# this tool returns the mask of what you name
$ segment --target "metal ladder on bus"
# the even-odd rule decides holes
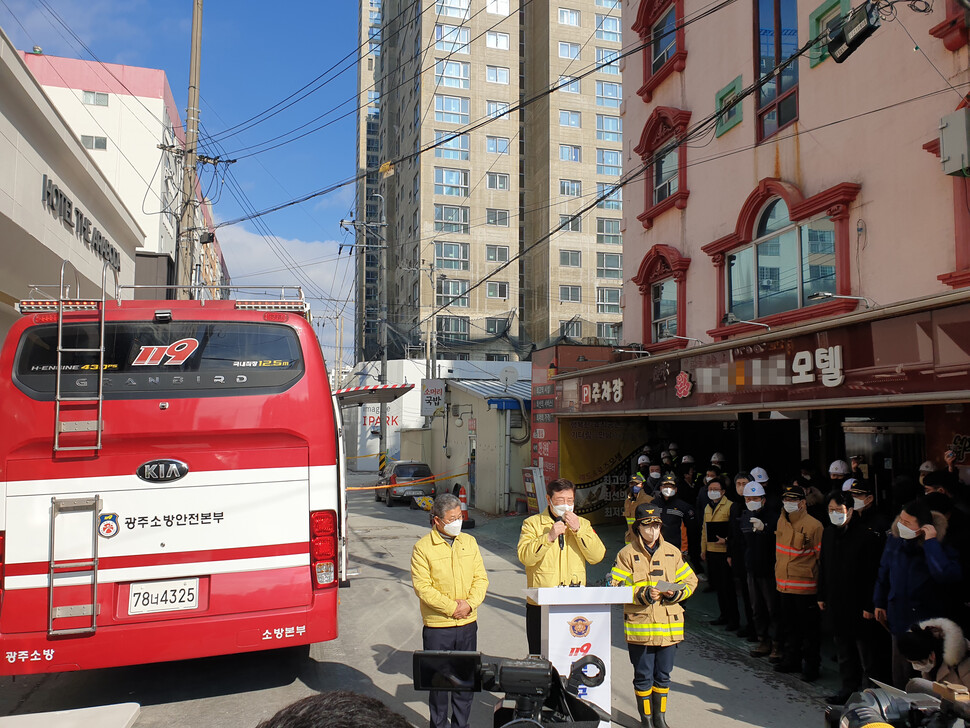
[[[77,269],[66,259],[61,267],[57,304],[57,356],[55,378],[54,452],[77,451],[100,451],[102,447],[103,420],[104,351],[106,291],[108,264],[103,264],[100,300],[69,299],[66,295],[70,289],[65,289],[64,280],[66,268],[70,264],[75,274],[75,290],[80,296],[80,285]],[[97,396],[66,396],[62,393],[63,357],[65,353],[98,353]],[[90,310],[95,308],[98,312],[98,328],[97,347],[64,347],[64,310]],[[85,404],[96,406],[97,415],[95,420],[61,420],[63,403]],[[65,433],[95,432],[95,444],[65,446],[61,444],[61,435]],[[115,279],[116,301],[118,297],[118,273],[112,269]]]
[[[98,572],[99,552],[98,523],[103,501],[99,495],[89,497],[67,498],[51,497],[48,607],[48,636],[77,636],[96,633],[97,628],[98,604]],[[56,524],[58,515],[68,513],[78,514],[90,511],[92,519],[91,540],[91,558],[58,562],[55,557],[55,542]],[[55,579],[58,575],[90,578],[91,602],[82,604],[54,606]],[[60,619],[82,617],[91,616],[90,626],[60,629],[55,628],[54,621]]]

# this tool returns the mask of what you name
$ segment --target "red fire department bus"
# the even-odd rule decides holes
[[[66,300],[63,285],[59,299],[21,302],[22,318],[12,327],[0,352],[0,586],[0,674],[8,675],[99,668],[305,645],[337,638],[337,588],[346,578],[346,510],[339,414],[331,394],[324,362],[302,298],[282,300]]]

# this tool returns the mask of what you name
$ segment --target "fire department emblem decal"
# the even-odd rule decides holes
[[[682,399],[688,397],[691,393],[693,384],[690,378],[690,374],[685,371],[681,371],[677,376],[675,380],[675,393],[677,397]]]
[[[98,533],[102,537],[107,538],[111,538],[117,535],[119,531],[119,518],[117,513],[102,513],[99,517]]]
[[[588,635],[591,625],[591,621],[583,616],[578,616],[569,622],[570,631],[573,636],[579,638],[583,638]]]

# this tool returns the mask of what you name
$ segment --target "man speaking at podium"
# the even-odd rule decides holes
[[[575,485],[567,479],[555,479],[546,486],[549,510],[529,517],[523,522],[517,550],[519,560],[526,568],[527,584],[528,588],[567,586],[586,586],[586,563],[596,564],[604,558],[606,549],[588,520],[574,514]],[[528,599],[526,607],[526,626],[529,654],[541,654],[541,608]]]

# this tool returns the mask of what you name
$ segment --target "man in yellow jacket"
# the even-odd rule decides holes
[[[477,542],[472,536],[461,533],[462,515],[460,500],[451,494],[442,494],[435,499],[432,512],[432,530],[413,547],[411,566],[413,588],[420,601],[420,608],[423,621],[423,649],[428,650],[448,650],[475,651],[477,647],[477,609],[484,600],[488,584],[488,578]],[[471,691],[452,692],[432,690],[429,695],[431,728],[468,728],[473,695]],[[449,694],[451,698],[452,718],[449,722]]]
[[[634,688],[642,726],[650,728],[667,728],[665,717],[670,682],[677,646],[684,638],[684,611],[680,603],[695,591],[698,580],[689,565],[683,560],[679,545],[667,543],[662,537],[663,522],[660,509],[652,504],[640,504],[635,513],[635,534],[633,540],[620,551],[611,573],[613,586],[632,586],[631,603],[624,605],[624,630],[631,662],[634,668]]]
[[[519,560],[526,568],[527,586],[531,588],[565,586],[584,586],[586,582],[586,563],[597,564],[605,557],[606,548],[587,520],[574,514],[575,496],[575,485],[565,478],[550,481],[546,488],[549,507],[547,511],[527,518],[522,525],[517,551]],[[541,608],[528,600],[526,607],[526,630],[530,654],[541,654]]]

